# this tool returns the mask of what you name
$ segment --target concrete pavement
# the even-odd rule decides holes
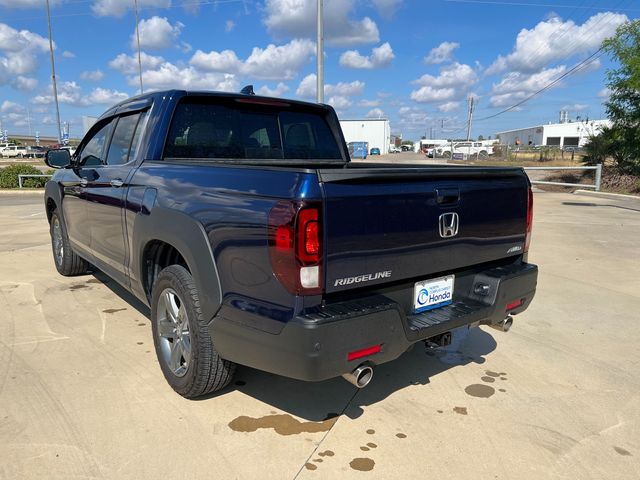
[[[635,479],[640,477],[640,308],[640,207],[634,202],[542,192],[535,194],[534,234],[530,260],[540,266],[538,293],[530,309],[517,317],[509,334],[483,328],[457,332],[452,347],[440,353],[426,352],[421,344],[395,362],[379,367],[370,386],[359,391],[340,378],[317,384],[298,382],[240,366],[233,384],[223,392],[198,401],[183,400],[167,386],[156,362],[146,308],[102,274],[71,278],[60,277],[53,266],[41,196],[0,199],[0,479],[41,478],[311,479],[359,478],[520,479]]]

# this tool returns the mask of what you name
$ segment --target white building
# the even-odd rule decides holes
[[[340,123],[346,143],[363,141],[368,143],[369,151],[373,148],[379,148],[381,154],[389,153],[389,149],[391,140],[390,124],[388,119],[357,119],[353,120],[340,120]]]
[[[570,147],[568,146],[582,147],[586,143],[591,135],[597,135],[604,126],[611,126],[610,120],[590,120],[588,121],[572,121],[560,123],[552,123],[526,128],[511,130],[497,133],[496,137],[500,140],[500,144],[509,145],[522,145]]]

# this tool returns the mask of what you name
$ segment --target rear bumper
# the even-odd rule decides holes
[[[242,325],[221,317],[214,318],[209,327],[210,334],[219,353],[225,359],[265,371],[301,380],[318,381],[332,378],[351,371],[364,361],[375,366],[396,359],[414,343],[468,325],[500,323],[507,315],[514,315],[526,310],[534,296],[537,282],[537,266],[525,262],[473,273],[457,278],[453,304],[417,315],[405,314],[406,308],[390,296],[375,294],[333,303],[298,316],[290,322],[276,335]],[[381,345],[381,352],[364,358],[348,361],[347,354],[374,345]],[[505,306],[515,300],[523,301],[519,306],[507,312]],[[474,293],[479,283],[487,286],[481,295]]]

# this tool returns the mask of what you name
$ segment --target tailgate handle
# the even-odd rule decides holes
[[[460,191],[456,187],[452,189],[437,189],[436,191],[437,203],[441,205],[453,204],[458,202],[460,197]]]

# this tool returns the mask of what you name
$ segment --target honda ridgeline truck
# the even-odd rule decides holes
[[[537,267],[527,262],[532,222],[532,195],[528,179],[522,168],[395,165],[352,163],[335,112],[330,106],[244,94],[171,91],[149,93],[125,101],[109,109],[88,132],[72,157],[67,149],[47,152],[47,165],[58,169],[46,186],[45,201],[56,269],[64,276],[85,274],[93,268],[100,269],[150,307],[155,350],[165,379],[181,395],[192,398],[223,388],[231,381],[236,363],[306,381],[318,381],[342,375],[360,388],[371,380],[375,366],[395,359],[417,342],[446,345],[454,329],[485,324],[508,330],[512,316],[528,308],[536,289]]]

